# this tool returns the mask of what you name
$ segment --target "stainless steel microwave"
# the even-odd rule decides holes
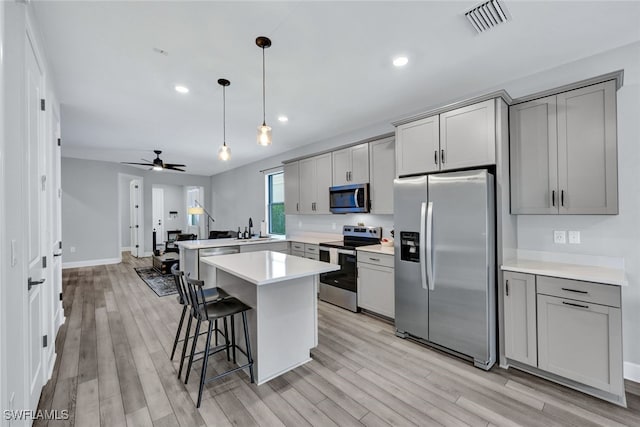
[[[330,209],[332,213],[367,213],[370,211],[369,188],[369,183],[364,184],[354,184],[330,187],[329,191],[330,195]]]

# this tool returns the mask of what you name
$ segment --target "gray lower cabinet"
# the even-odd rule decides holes
[[[511,183],[511,213],[516,214],[618,214],[616,80],[610,80],[605,82],[510,106],[510,161]]]
[[[504,309],[505,355],[511,365],[626,407],[623,371],[622,339],[621,291],[620,286],[504,271]]]
[[[393,256],[362,251],[358,251],[357,258],[358,279],[357,280],[357,303],[359,307],[369,311],[392,319],[395,317],[395,313],[394,260]]]
[[[272,242],[268,243],[252,244],[240,245],[240,253],[250,252],[265,251],[270,251],[279,252],[287,254],[290,252],[290,246],[289,242]]]
[[[586,385],[615,394],[623,392],[621,325],[621,309],[612,307],[538,294],[538,330],[539,368]]]
[[[504,312],[505,354],[509,359],[535,366],[537,365],[536,300],[536,288],[535,275],[510,272],[504,272]]]

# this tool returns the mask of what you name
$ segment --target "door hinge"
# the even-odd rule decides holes
[[[61,138],[58,138],[57,141],[57,145],[60,146],[61,146]]]
[[[47,258],[48,257],[44,256],[42,258],[42,268],[46,268],[47,266]]]
[[[40,104],[41,111],[45,111],[45,99],[41,99],[41,106]]]
[[[138,229],[139,227],[139,225],[136,225],[135,228]]]
[[[46,348],[48,345],[48,335],[44,335],[43,338],[42,343],[43,341],[43,348]]]
[[[61,291],[59,294],[59,300],[62,301],[63,301],[63,294]]]

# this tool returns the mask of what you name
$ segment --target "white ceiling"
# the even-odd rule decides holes
[[[187,173],[210,175],[336,135],[393,119],[562,64],[640,40],[640,1],[576,1],[531,2],[502,0],[513,20],[478,36],[464,17],[464,12],[479,2],[471,1],[246,2],[166,1],[118,2],[32,1],[62,108],[63,156],[119,162],[153,158],[152,149],[162,149],[165,162],[187,164]],[[267,123],[273,127],[273,145],[267,148],[256,145],[256,128],[261,122],[261,52],[253,40],[262,34],[271,38],[274,46],[266,50],[267,90]],[[227,89],[227,143],[232,150],[232,160],[226,163],[217,160],[217,151],[222,142],[222,91],[217,78],[228,78],[232,83]],[[390,62],[398,54],[409,56],[409,65],[397,70]],[[182,96],[173,90],[178,82],[190,88],[190,93]],[[290,117],[285,125],[276,120],[281,113]],[[152,51],[157,47],[169,51],[168,57]]]

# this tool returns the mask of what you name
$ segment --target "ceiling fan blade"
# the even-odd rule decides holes
[[[173,165],[169,166],[165,165],[165,169],[169,170],[173,170],[178,171],[185,172],[185,170],[180,168],[175,165]]]
[[[127,162],[120,162],[123,164],[139,165],[146,166],[153,166],[153,164],[149,163],[145,163]]]
[[[186,165],[182,164],[174,164],[166,163],[163,165],[167,168],[178,167],[186,167]]]
[[[149,163],[150,164],[154,163],[153,162],[147,159],[141,158],[141,160]]]

